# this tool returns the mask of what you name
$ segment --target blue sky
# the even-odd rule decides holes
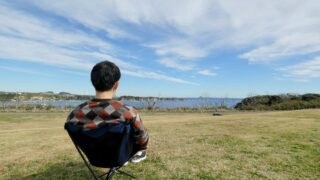
[[[80,94],[95,94],[90,82],[89,72],[94,64],[103,60],[111,60],[121,67],[122,75],[118,95],[156,96],[167,97],[196,97],[200,96],[221,97],[245,97],[250,95],[267,94],[320,92],[320,2],[315,0],[306,1],[294,0],[289,1],[279,0],[260,1],[254,0],[235,1],[227,0],[181,0],[177,1],[165,0],[158,1],[128,0],[91,0],[71,0],[65,1],[39,0],[1,0],[0,8],[0,91],[40,92],[47,91],[65,91]]]

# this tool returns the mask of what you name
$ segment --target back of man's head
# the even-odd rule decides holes
[[[113,63],[109,61],[104,61],[99,63],[94,66],[91,72],[91,81],[96,91],[107,91],[111,90],[115,83],[120,79],[121,75],[120,69]]]

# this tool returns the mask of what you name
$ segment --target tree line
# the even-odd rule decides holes
[[[10,102],[15,101],[13,102],[28,101],[44,101],[75,100],[85,100],[92,99],[95,97],[92,95],[82,95],[72,94],[67,92],[63,92],[55,93],[51,91],[45,92],[34,93],[28,92],[1,92],[0,90],[0,101],[3,102]],[[183,100],[183,98],[165,97],[152,97],[126,96],[121,96],[119,97],[115,97],[116,100],[138,101],[150,101],[173,100]]]
[[[309,94],[298,95],[292,94],[270,95],[264,95],[248,97],[244,99],[239,103],[235,106],[235,109],[240,110],[294,110],[303,109],[320,108],[320,94],[308,93]]]

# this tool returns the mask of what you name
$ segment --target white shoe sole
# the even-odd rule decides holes
[[[138,163],[146,159],[147,157],[148,156],[144,156],[144,157],[137,160],[131,160],[132,163]]]

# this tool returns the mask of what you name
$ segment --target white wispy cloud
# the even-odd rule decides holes
[[[162,80],[164,80],[179,83],[184,84],[195,85],[199,85],[199,84],[188,81],[181,79],[173,77],[172,77],[162,74],[155,72],[138,71],[134,71],[122,70],[124,73],[132,76],[146,78]]]
[[[69,50],[52,45],[24,39],[9,37],[0,36],[0,47],[1,45],[0,52],[1,58],[7,59],[11,59],[25,61],[47,64],[52,65],[56,65],[61,67],[65,67],[81,69],[88,69],[92,66],[93,62],[91,62],[87,59],[90,54],[86,52],[81,52],[77,51]]]
[[[2,58],[20,60],[40,63],[58,66],[62,68],[78,69],[83,70],[89,71],[91,69],[95,62],[105,59],[111,60],[119,65],[122,69],[122,73],[128,75],[136,77],[144,78],[148,78],[169,81],[177,83],[188,84],[194,85],[194,83],[177,78],[168,76],[163,74],[145,71],[137,66],[131,65],[127,63],[121,61],[108,55],[94,52],[82,52],[64,49],[55,46],[22,39],[8,38],[0,36],[0,47],[1,45],[0,53]],[[17,49],[19,49],[19,53],[17,53]]]
[[[193,83],[163,74],[154,74],[151,72],[146,71],[140,66],[133,63],[127,62],[115,57],[121,51],[111,43],[92,35],[71,27],[61,27],[51,23],[42,17],[38,17],[23,11],[17,10],[2,2],[0,6],[0,58],[4,59],[8,59],[33,62],[73,69],[90,70],[95,63],[105,59],[113,61],[123,69],[124,74],[137,77],[146,78],[145,75],[149,73],[149,78],[169,81],[177,83],[191,84]],[[104,27],[102,21],[96,21],[92,28],[97,28]],[[106,32],[113,31],[113,37],[120,36],[121,32],[115,32],[118,30],[109,30]],[[69,3],[53,3],[51,4],[59,7]],[[68,6],[69,11],[76,11],[77,8],[71,8],[74,6]],[[125,37],[125,31],[121,36]],[[81,16],[79,20],[82,18],[87,19]],[[80,5],[80,8],[85,8]]]
[[[194,70],[196,74],[200,72],[196,65],[204,58],[222,49],[240,49],[239,57],[254,63],[260,63],[276,61],[294,56],[311,55],[320,51],[320,3],[316,0],[303,1],[297,0],[275,0],[265,1],[247,0],[239,2],[232,0],[181,0],[173,1],[169,0],[155,1],[125,0],[95,0],[91,1],[83,0],[58,1],[46,0],[28,0],[39,8],[66,18],[70,21],[79,23],[93,30],[105,32],[109,37],[117,39],[122,38],[131,40],[144,47],[152,49],[163,66],[180,70]],[[7,7],[2,7],[0,19],[0,31],[16,36],[31,37],[37,40],[53,44],[60,55],[79,66],[90,64],[103,56],[114,59],[126,66],[128,71],[133,70],[129,67],[135,63],[124,62],[113,56],[116,50],[111,43],[79,31],[66,32],[61,29],[52,27],[50,23],[44,23],[41,19],[33,18],[21,12],[16,12]],[[86,44],[94,44],[94,48],[102,50],[95,53],[80,52],[93,61],[76,59],[80,57],[70,50],[59,49],[63,44],[68,45],[80,46]],[[296,65],[308,67],[308,63],[300,63]],[[133,28],[123,28],[126,23]],[[206,71],[202,70],[202,74],[211,74]],[[22,32],[24,26],[29,32]],[[173,76],[170,81],[175,81]],[[21,23],[20,18],[25,23]],[[49,51],[49,45],[47,49],[43,49]],[[161,78],[167,80],[171,78]],[[184,82],[179,80],[175,82]]]
[[[97,30],[104,30],[110,36],[114,38],[128,38],[137,39],[131,33],[124,30],[118,27],[113,21],[118,21],[120,17],[118,15],[117,1],[96,0],[92,1],[80,0],[72,0],[63,2],[61,1],[57,1],[45,0],[41,1],[35,0],[28,0],[36,6],[41,9],[48,11],[53,12],[67,18],[71,21],[75,21],[80,23],[90,28]],[[125,16],[128,12],[123,12]]]
[[[304,55],[313,53],[320,52],[320,33],[302,33],[304,34],[285,35],[281,37],[271,44],[260,47],[245,53],[240,56],[241,57],[247,59],[251,62],[262,62],[278,60],[284,57],[288,57],[298,55]]]
[[[0,66],[0,70],[1,69],[14,72],[20,73],[24,73],[36,75],[46,76],[50,77],[54,77],[54,75],[52,74],[40,72],[38,70],[34,69],[19,68],[7,66]]]
[[[320,76],[320,56],[318,56],[314,58],[305,62],[289,66],[280,68],[277,70],[284,72],[288,77],[302,79],[307,80],[305,79],[315,78],[319,78]]]
[[[117,34],[119,38],[135,38],[143,45],[153,49],[161,58],[172,58],[185,60],[193,60],[207,56],[209,49],[201,45],[202,40],[207,40],[207,35],[198,36],[198,33],[212,32],[213,28],[219,29],[219,26],[223,21],[212,23],[208,21],[211,17],[206,14],[212,14],[212,6],[207,6],[208,1],[203,1],[203,4],[192,1],[164,1],[160,2],[152,1],[96,1],[92,2],[80,0],[81,1],[69,1],[65,4],[58,1],[43,1],[34,1],[34,4],[39,7],[57,13],[74,21],[80,22],[85,25],[94,28],[103,30],[109,34]],[[152,26],[159,28],[165,32],[175,31],[183,36],[177,36],[164,33],[160,41],[149,41],[139,34],[135,34],[130,31],[126,31],[117,25],[119,21],[132,24],[134,27],[141,28]],[[70,12],[70,7],[74,7],[78,7]],[[168,67],[168,63],[161,63]],[[109,33],[114,30],[116,33]]]
[[[12,36],[14,37],[28,39],[35,41],[41,42],[45,44],[51,44],[59,46],[66,47],[81,45],[82,47],[87,46],[98,48],[102,50],[106,50],[111,51],[112,45],[93,36],[84,33],[75,29],[66,30],[62,28],[64,27],[55,26],[47,21],[35,17],[29,14],[10,8],[0,4],[0,32],[8,37]]]
[[[167,67],[172,68],[183,71],[188,71],[193,69],[194,67],[194,65],[190,63],[181,61],[181,60],[173,58],[164,58],[159,60],[159,63]]]
[[[153,48],[158,55],[166,57],[174,56],[182,59],[189,60],[193,60],[207,56],[208,53],[205,48],[202,48],[193,44],[192,44],[187,40],[171,40],[171,41],[159,43],[157,44],[147,45],[152,48]]]
[[[207,76],[216,76],[217,74],[207,69],[202,70],[198,71],[198,75],[199,74]]]

